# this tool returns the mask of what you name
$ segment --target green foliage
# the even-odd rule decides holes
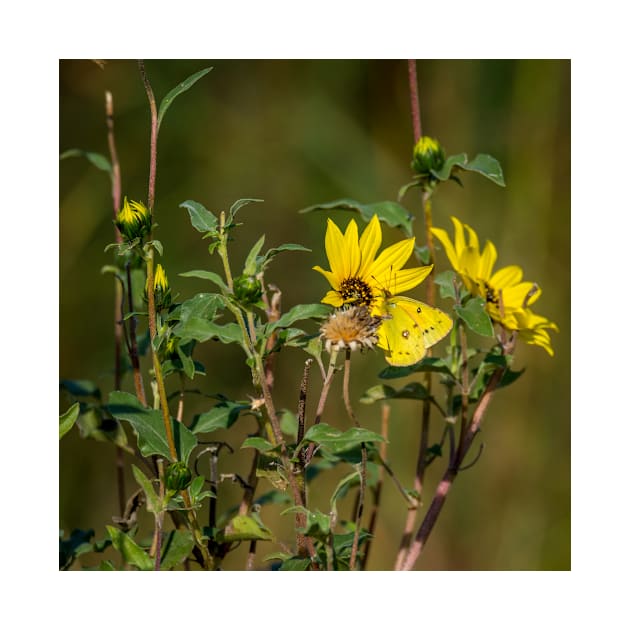
[[[131,425],[137,433],[140,452],[145,456],[154,455],[161,455],[171,462],[171,456],[166,435],[163,418],[161,412],[145,408],[135,396],[126,392],[115,391],[110,394],[107,407],[112,416]],[[171,420],[171,424],[173,431],[178,455],[180,460],[186,462],[197,443],[195,436],[187,427]]]
[[[75,403],[64,413],[60,415],[59,420],[59,439],[61,439],[74,425],[79,416],[80,407],[79,403]]]
[[[368,389],[359,400],[365,404],[371,404],[379,401],[393,399],[407,399],[424,400],[430,398],[429,393],[423,385],[417,382],[411,382],[402,387],[401,389],[397,390],[387,385],[380,384]]]
[[[70,157],[84,157],[93,165],[100,170],[102,170],[111,174],[112,169],[110,161],[106,157],[99,153],[85,151],[76,148],[64,151],[60,156],[60,160],[66,159]]]
[[[167,94],[162,100],[159,106],[158,113],[158,130],[166,112],[173,102],[176,97],[189,89],[201,78],[211,71],[212,67],[207,68],[195,73],[183,81],[170,91]]]
[[[494,329],[490,318],[485,308],[485,301],[481,298],[478,297],[474,298],[470,298],[463,307],[455,305],[454,310],[457,314],[466,324],[470,330],[480,335],[490,337],[494,336]]]
[[[111,539],[113,547],[121,554],[124,562],[141,570],[153,570],[155,567],[155,561],[151,559],[147,552],[138,545],[130,536],[118,529],[112,526],[106,526],[107,531]]]
[[[250,403],[226,400],[222,400],[209,411],[194,417],[191,427],[192,433],[210,433],[219,429],[226,429],[232,426],[242,412],[251,408]]]
[[[333,454],[345,451],[354,447],[359,446],[363,443],[380,442],[385,441],[381,435],[366,429],[354,427],[344,432],[325,423],[321,423],[311,427],[304,436],[303,443],[313,442],[329,449]]]
[[[412,214],[398,203],[390,201],[385,201],[369,204],[363,204],[351,199],[340,199],[328,203],[311,206],[300,210],[300,213],[307,213],[318,210],[347,210],[358,212],[364,221],[369,222],[373,215],[377,214],[380,220],[392,227],[401,229],[406,236],[413,236],[412,222],[414,218]]]

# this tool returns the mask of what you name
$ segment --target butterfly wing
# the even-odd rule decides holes
[[[450,317],[441,310],[416,300],[401,296],[385,299],[385,308],[386,314],[379,329],[379,346],[385,350],[385,358],[391,365],[400,366],[414,365],[426,355],[426,349],[436,344],[450,332],[453,323]]]

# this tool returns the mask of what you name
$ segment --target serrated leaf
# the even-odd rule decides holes
[[[163,537],[160,570],[168,570],[181,564],[190,554],[194,546],[194,540],[191,532],[187,530],[175,530],[169,532]]]
[[[216,273],[210,271],[202,270],[192,270],[187,272],[182,273],[178,274],[182,277],[193,277],[211,281],[222,289],[226,291],[229,289],[223,279]]]
[[[214,406],[210,411],[201,414],[195,417],[191,426],[192,433],[208,433],[220,429],[226,429],[233,425],[238,418],[241,412],[251,409],[251,404],[232,401],[224,401]]]
[[[269,324],[266,328],[266,336],[278,328],[287,328],[297,321],[314,318],[322,318],[328,315],[331,310],[329,306],[322,304],[302,304],[294,307],[284,314],[276,321]]]
[[[85,151],[78,149],[68,149],[60,155],[60,160],[72,157],[84,157],[97,168],[111,174],[112,169],[109,160],[103,155],[98,153]]]
[[[213,213],[209,211],[200,203],[192,200],[188,200],[181,203],[180,207],[186,208],[190,216],[191,222],[194,228],[198,231],[203,233],[212,232],[216,232],[218,220]]]
[[[76,401],[67,411],[60,415],[59,420],[59,439],[61,439],[74,425],[79,416],[80,408],[80,404]]]
[[[260,238],[255,244],[250,251],[246,259],[243,271],[243,274],[249,276],[253,276],[259,271],[257,268],[257,258],[264,244],[265,240],[265,235],[263,234]]]
[[[248,540],[264,540],[269,541],[273,540],[273,535],[270,530],[250,516],[242,515],[234,517],[226,527],[224,532],[219,534],[217,537],[221,542],[230,542]]]
[[[485,309],[485,303],[483,299],[479,297],[475,297],[468,300],[464,306],[455,306],[454,310],[457,314],[466,324],[472,331],[480,335],[490,337],[494,336],[494,329],[490,318]]]
[[[362,443],[381,442],[385,441],[381,435],[363,428],[354,427],[344,432],[325,423],[320,423],[309,428],[304,437],[302,442],[312,442],[322,445],[328,449],[333,453],[346,451]]]
[[[391,227],[402,229],[405,234],[410,237],[413,236],[412,222],[414,218],[411,213],[398,203],[390,201],[384,201],[368,204],[361,204],[360,202],[350,199],[341,199],[326,203],[314,205],[303,209],[298,212],[303,213],[307,213],[320,210],[349,210],[358,212],[365,221],[369,222],[373,215],[377,214],[380,220],[384,222]]]
[[[260,437],[249,437],[244,440],[240,448],[253,448],[261,452],[266,452],[272,450],[276,448],[273,444],[266,440]]]
[[[172,461],[170,451],[166,437],[164,422],[161,411],[145,408],[135,396],[126,392],[115,391],[110,393],[108,404],[109,411],[117,419],[128,422],[134,429],[138,436],[138,446],[142,454],[146,456],[155,454],[165,457],[168,461]],[[189,429],[181,423],[171,419],[171,423],[175,444],[180,461],[187,462],[191,452],[197,444],[197,439]]]
[[[424,386],[416,382],[406,384],[403,388],[397,390],[387,385],[377,385],[368,389],[359,400],[363,403],[368,405],[382,400],[397,399],[409,399],[424,400],[430,397],[429,393]]]
[[[158,116],[158,131],[162,121],[166,112],[176,97],[186,91],[200,79],[212,70],[211,66],[195,73],[183,81],[170,91],[167,94],[162,100],[159,107]]]
[[[124,559],[125,563],[135,566],[141,570],[153,570],[155,563],[143,549],[129,536],[117,528],[108,525],[106,528],[111,539],[115,549],[120,552]]]

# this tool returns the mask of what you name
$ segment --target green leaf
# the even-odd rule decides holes
[[[132,464],[132,470],[134,477],[144,492],[146,499],[146,507],[149,512],[156,514],[162,511],[162,504],[151,482],[138,467]]]
[[[165,457],[168,461],[172,460],[166,436],[163,417],[161,411],[145,408],[136,397],[126,392],[116,391],[110,393],[108,404],[109,411],[117,419],[128,422],[134,429],[138,435],[138,446],[142,454],[146,456],[155,454]],[[197,439],[189,429],[182,424],[171,419],[171,424],[176,447],[180,461],[187,462],[191,452],[197,444]]]
[[[92,397],[99,400],[101,396],[100,390],[96,384],[88,380],[72,380],[62,379],[60,382],[60,387],[64,389],[74,396],[85,397]]]
[[[336,428],[324,423],[320,423],[311,427],[306,433],[302,442],[313,442],[321,445],[327,448],[333,453],[345,451],[363,443],[377,442],[381,442],[385,441],[381,435],[366,429],[354,427],[344,432]]]
[[[500,163],[493,157],[487,154],[478,154],[474,159],[459,167],[463,169],[463,170],[476,172],[481,174],[500,186],[505,187],[505,183],[502,169]]]
[[[314,318],[322,318],[328,315],[331,309],[328,305],[320,304],[302,304],[294,307],[284,314],[276,321],[269,324],[266,328],[266,336],[278,328],[287,328],[297,321]]]
[[[361,479],[359,471],[354,471],[341,479],[332,495],[330,500],[331,512],[337,514],[337,501],[345,496],[350,488],[359,484]]]
[[[241,329],[236,323],[232,322],[222,325],[197,317],[191,317],[176,326],[173,330],[173,333],[185,340],[193,339],[200,342],[204,342],[216,337],[223,343],[232,343],[234,342],[243,343],[243,334]]]
[[[298,427],[298,421],[297,417],[294,413],[286,409],[281,410],[280,428],[283,433],[295,439],[297,437]]]
[[[228,288],[224,281],[219,275],[215,273],[210,271],[200,270],[193,270],[186,272],[178,274],[182,277],[192,277],[199,278],[211,281],[222,289],[226,291],[228,290]]]
[[[295,557],[291,557],[284,561],[281,565],[278,570],[283,571],[304,571],[308,570],[311,565],[311,560],[308,558]]]
[[[406,377],[413,373],[422,372],[434,372],[452,375],[451,371],[443,359],[435,357],[425,357],[418,363],[414,365],[401,367],[393,366],[389,366],[380,372],[378,376],[383,379],[390,379]]]
[[[194,546],[194,540],[191,532],[187,530],[173,530],[164,535],[162,542],[162,549],[160,566],[160,570],[169,570],[181,564],[190,554]]]
[[[101,154],[93,152],[90,152],[78,149],[71,149],[64,152],[60,155],[60,160],[72,157],[84,157],[91,163],[99,169],[109,173],[112,172],[111,164],[107,158]]]
[[[228,226],[232,224],[234,218],[237,213],[242,207],[251,203],[260,203],[265,200],[253,198],[244,198],[236,201],[231,207],[228,214],[227,221]]]
[[[292,513],[301,513],[306,515],[306,523],[304,527],[299,529],[300,532],[308,536],[313,537],[321,541],[325,541],[330,533],[330,515],[324,514],[320,510],[310,511],[302,506],[294,506],[283,511],[281,515]]]
[[[371,404],[378,401],[393,399],[410,399],[423,400],[431,397],[425,387],[419,383],[415,382],[407,383],[403,388],[397,390],[387,385],[377,385],[368,389],[359,400],[365,404]]]
[[[472,171],[481,174],[500,186],[505,186],[502,169],[498,161],[490,155],[484,154],[477,155],[473,160],[469,162],[466,153],[462,153],[448,157],[443,166],[439,171],[430,171],[434,176],[441,181],[445,181],[449,179],[458,179],[452,174],[458,170]]]
[[[192,380],[195,374],[195,363],[193,360],[184,350],[178,343],[176,349],[177,354],[181,362],[182,368],[185,374],[188,378]]]
[[[220,429],[226,429],[234,424],[242,411],[251,409],[251,405],[247,403],[231,401],[223,401],[216,405],[209,411],[201,414],[195,417],[191,426],[192,433],[208,433]]]
[[[490,318],[485,309],[485,303],[483,299],[479,297],[468,299],[464,307],[459,306],[455,306],[454,310],[457,314],[466,324],[472,331],[480,335],[490,337],[494,336],[494,329]]]
[[[234,517],[226,527],[223,533],[219,533],[217,539],[221,542],[230,542],[248,540],[264,540],[269,541],[273,540],[273,536],[270,530],[250,516],[240,515]]]
[[[462,165],[467,162],[467,156],[465,152],[447,157],[442,168],[438,171],[431,170],[431,172],[435,177],[441,181],[447,181],[451,176],[451,172],[454,168]]]
[[[427,265],[430,263],[431,257],[431,253],[427,245],[422,246],[414,245],[414,253],[417,258],[422,264]]]
[[[370,204],[363,204],[351,199],[340,199],[328,203],[311,206],[303,209],[298,212],[302,213],[306,213],[319,210],[349,210],[358,212],[365,221],[369,222],[373,215],[377,214],[380,220],[384,222],[391,227],[400,228],[409,237],[413,236],[412,222],[414,218],[411,213],[398,203],[390,201],[383,201]]]
[[[186,208],[188,210],[193,227],[198,231],[203,233],[212,232],[216,232],[218,221],[216,217],[201,204],[195,201],[188,200],[180,204],[180,207]]]
[[[266,452],[275,449],[276,447],[268,441],[260,437],[249,437],[244,440],[240,448],[254,448],[262,452]]]
[[[183,81],[170,91],[167,94],[162,100],[159,107],[158,116],[158,130],[159,130],[161,123],[166,112],[176,97],[187,90],[202,77],[212,70],[212,67],[208,67],[192,75]]]
[[[71,533],[68,539],[62,540],[63,532],[60,532],[59,543],[59,569],[64,570],[68,569],[77,557],[83,553],[94,550],[89,540],[94,536],[94,530],[91,529],[87,530],[74,529]]]
[[[254,276],[258,272],[257,265],[257,259],[258,255],[264,244],[265,237],[264,233],[260,238],[255,244],[250,251],[246,259],[243,271],[243,275]]]
[[[80,404],[76,402],[64,413],[60,415],[59,420],[59,440],[72,428],[76,421],[79,416],[80,408]]]
[[[192,318],[199,318],[208,320],[212,320],[215,316],[217,310],[223,307],[225,300],[222,295],[211,293],[200,293],[183,302],[175,309],[168,316],[169,321],[178,320],[185,322]]]
[[[274,248],[272,248],[265,253],[260,264],[261,270],[265,270],[267,266],[276,255],[281,252],[286,251],[298,251],[311,252],[311,250],[301,245],[297,244],[284,244]]]
[[[125,563],[135,566],[142,570],[153,570],[155,563],[143,549],[128,535],[114,527],[108,525],[106,528],[112,541],[113,547],[120,552],[124,559]]]
[[[101,407],[88,407],[79,417],[76,424],[79,429],[81,437],[85,439],[92,439],[102,442],[110,442],[122,448],[128,452],[133,453],[133,449],[128,446],[127,437],[122,427],[118,421],[108,417],[104,417]]]
[[[455,288],[455,284],[457,276],[453,270],[447,270],[442,272],[435,277],[434,281],[440,288],[440,296],[443,298],[447,298],[456,299]]]

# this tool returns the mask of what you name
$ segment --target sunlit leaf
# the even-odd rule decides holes
[[[192,277],[199,278],[211,281],[222,289],[227,291],[228,288],[223,279],[216,273],[210,271],[202,270],[193,270],[186,272],[178,274],[182,277]]]
[[[286,313],[281,316],[277,321],[270,323],[267,327],[267,335],[279,328],[285,328],[290,326],[297,321],[314,318],[316,319],[326,317],[330,312],[330,307],[324,304],[301,304],[292,308]]]
[[[455,306],[454,310],[472,331],[480,335],[485,336],[492,337],[494,333],[492,322],[485,309],[485,303],[483,299],[479,297],[475,297],[468,300],[464,306]]]
[[[263,438],[254,436],[256,437],[250,437],[245,439],[242,444],[240,448],[254,448],[262,452],[266,452],[272,450],[277,447],[271,443]]]
[[[195,201],[188,200],[181,203],[180,206],[188,210],[193,227],[198,231],[204,233],[211,232],[215,232],[217,227],[218,221],[214,214],[206,209],[203,205]]]
[[[112,526],[106,526],[114,548],[121,553],[125,562],[142,570],[153,570],[155,563],[150,557],[147,552],[140,547],[130,536],[118,529]]]
[[[238,324],[231,322],[221,325],[200,317],[191,317],[176,326],[173,330],[173,333],[185,340],[193,339],[200,342],[204,342],[216,337],[223,343],[229,343],[238,342],[242,343],[243,339],[243,334],[241,329]]]
[[[80,408],[80,404],[77,402],[72,405],[66,412],[60,415],[59,420],[59,439],[61,439],[74,425],[76,421],[79,416]]]
[[[413,373],[422,372],[435,372],[447,374],[451,374],[450,369],[443,359],[436,357],[426,357],[416,364],[409,366],[388,366],[379,373],[379,377],[385,379],[390,379],[406,377]]]
[[[187,90],[202,77],[212,70],[211,66],[195,73],[183,81],[170,91],[167,94],[162,100],[159,107],[158,116],[158,130],[166,112],[176,97]]]
[[[309,428],[304,437],[303,442],[313,442],[326,447],[332,452],[343,452],[363,443],[376,442],[381,442],[385,441],[381,435],[363,428],[354,427],[344,432],[325,423],[320,423]]]
[[[191,532],[187,530],[176,530],[165,533],[162,542],[162,549],[160,567],[161,570],[168,570],[181,564],[190,554],[194,546],[194,540]]]
[[[233,518],[225,529],[223,533],[219,533],[217,537],[221,542],[228,542],[248,540],[264,540],[268,541],[273,540],[273,535],[270,530],[250,516],[242,515],[238,515]]]

